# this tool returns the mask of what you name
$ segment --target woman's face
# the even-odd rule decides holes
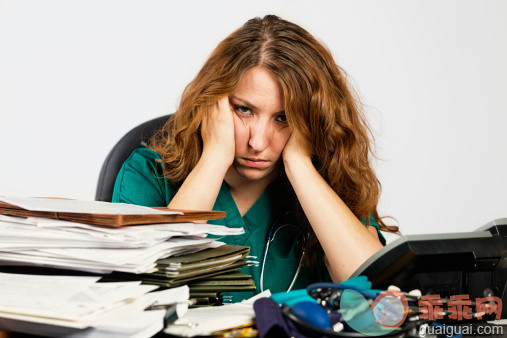
[[[284,106],[284,96],[282,88],[277,79],[267,70],[261,67],[255,67],[248,70],[243,76],[236,89],[229,97],[229,101],[233,109],[235,136],[235,159],[225,178],[240,180],[253,181],[265,180],[269,182],[277,176],[281,160],[281,155],[291,133],[285,117]]]

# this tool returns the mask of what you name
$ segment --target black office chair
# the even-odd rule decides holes
[[[145,143],[149,140],[156,130],[160,129],[166,122],[170,115],[166,115],[148,121],[136,127],[131,130],[117,142],[106,158],[102,166],[100,173],[96,191],[95,200],[111,202],[115,183],[117,175],[123,163],[135,149],[143,147]]]

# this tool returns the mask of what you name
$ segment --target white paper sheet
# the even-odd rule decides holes
[[[5,196],[0,196],[0,201],[21,207],[27,210],[36,211],[57,212],[80,213],[103,214],[123,214],[127,215],[150,214],[182,214],[181,212],[156,210],[156,209],[124,203],[114,203],[98,201],[85,201],[50,198],[13,197]]]
[[[67,338],[98,338],[116,338],[120,337],[125,338],[142,338],[151,337],[163,329],[163,321],[165,314],[165,310],[154,310],[152,311],[146,311],[131,313],[111,321],[104,323],[98,325],[74,334],[66,335]]]
[[[268,297],[272,294],[268,290],[240,303],[213,307],[208,307],[189,309],[185,315],[174,323],[176,325],[169,325],[164,331],[165,333],[178,336],[189,337],[200,335],[208,335],[213,332],[230,328],[254,322],[255,317],[255,313],[253,309],[253,303],[258,299],[264,297]]]
[[[156,286],[139,285],[139,282],[112,283],[96,283],[97,277],[51,276],[30,276],[11,274],[0,274],[0,285],[7,285],[7,289],[0,288],[0,327],[13,331],[56,337],[120,337],[143,338],[150,337],[162,329],[165,310],[158,310],[142,311],[152,304],[165,304],[177,302],[188,302],[190,289],[186,286],[161,291],[149,292]],[[25,307],[8,308],[4,295],[10,293],[16,284],[20,290],[25,290],[26,295],[18,295],[17,300],[26,302]],[[55,297],[60,300],[65,299],[65,302],[61,308],[54,303]],[[62,285],[66,285],[68,289],[64,293],[59,292]],[[36,308],[33,302],[29,302],[30,298],[35,296],[37,301]],[[76,295],[69,297],[72,293]]]
[[[154,271],[156,260],[174,255],[186,254],[217,247],[224,244],[216,239],[206,238],[208,233],[233,235],[244,233],[243,228],[230,228],[209,224],[180,223],[176,224],[161,224],[141,226],[133,226],[116,229],[98,227],[66,221],[35,218],[29,218],[5,216],[0,218],[0,264],[17,264],[25,266],[33,265],[86,271],[96,273],[108,273],[114,271],[134,273],[149,273]]]
[[[142,262],[169,249],[186,246],[205,245],[214,241],[206,238],[200,239],[188,239],[174,238],[172,241],[160,243],[151,247],[134,249],[123,248],[119,249],[96,249],[92,250],[84,249],[72,249],[68,248],[64,249],[43,249],[38,251],[45,253],[50,253],[50,255],[97,262],[109,264],[121,265],[131,263]]]
[[[65,276],[48,276],[13,274],[1,273],[0,278],[0,312],[22,315],[38,316],[71,321],[80,321],[86,316],[95,316],[97,312],[102,312],[115,305],[130,299],[136,299],[157,288],[157,286],[149,285],[142,285],[138,282],[106,283],[95,283],[101,277]]]

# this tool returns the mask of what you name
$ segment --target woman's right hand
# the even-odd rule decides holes
[[[235,136],[233,115],[227,95],[218,100],[204,116],[201,125],[201,134],[203,142],[203,152],[199,161],[186,178],[167,207],[174,209],[197,210],[212,210],[224,180],[225,175],[233,162],[235,154]]]
[[[202,122],[201,131],[203,142],[203,156],[209,157],[215,160],[225,164],[229,167],[233,163],[235,154],[235,143],[234,126],[233,113],[230,106],[228,96],[224,96],[217,101],[213,106],[212,111],[205,115]]]

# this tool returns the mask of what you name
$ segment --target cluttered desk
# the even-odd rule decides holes
[[[173,211],[114,203],[30,198],[0,197],[0,330],[53,337],[150,337],[154,335],[190,336],[205,335],[237,337],[342,336],[354,337],[375,335],[417,337],[435,333],[468,334],[457,330],[470,327],[470,334],[477,333],[477,327],[503,329],[498,320],[507,318],[507,311],[502,305],[507,299],[507,218],[494,221],[472,232],[463,233],[404,236],[386,246],[363,264],[350,279],[340,284],[323,283],[311,284],[308,288],[273,294],[267,290],[241,303],[227,304],[226,291],[256,291],[252,277],[237,270],[251,263],[247,247],[226,245],[208,235],[219,236],[241,234],[243,230],[198,222],[223,217],[221,212]]]

